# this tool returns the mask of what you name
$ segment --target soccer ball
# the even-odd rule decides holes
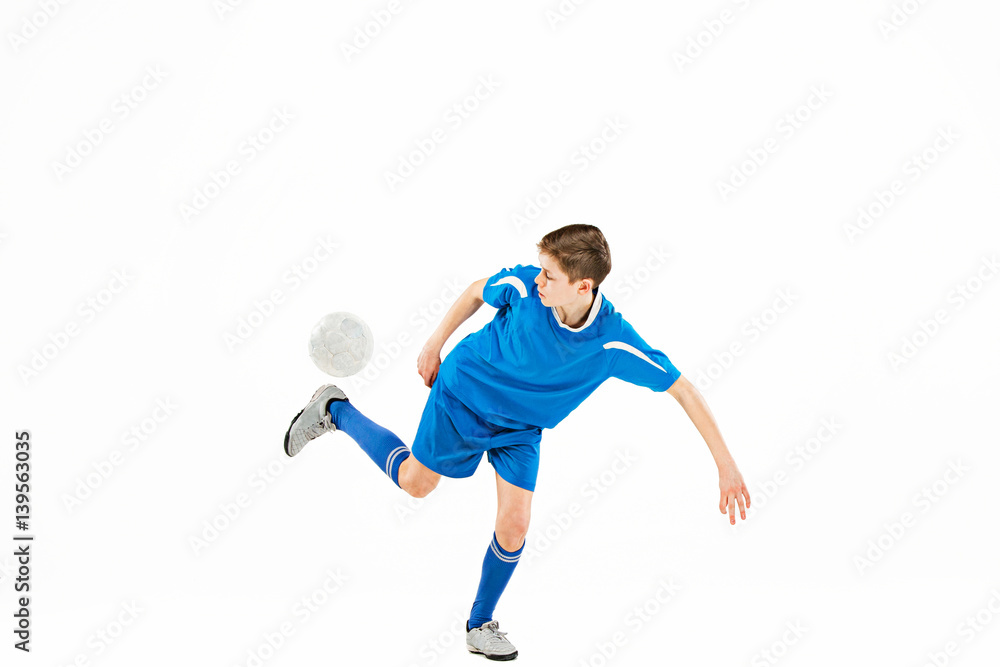
[[[327,374],[338,377],[350,376],[360,371],[370,360],[373,354],[374,340],[369,326],[357,316],[347,312],[335,312],[325,316],[316,324],[311,333],[309,341],[309,356],[318,368]]]

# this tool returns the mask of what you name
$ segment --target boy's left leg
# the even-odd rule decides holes
[[[492,616],[499,599],[510,579],[522,553],[530,518],[530,509],[533,492],[509,483],[496,473],[498,506],[494,535],[484,559],[480,584],[467,626],[467,632],[482,628],[476,637],[469,637],[467,644],[469,650],[483,653],[493,660],[509,660],[517,657],[517,651],[503,636]]]

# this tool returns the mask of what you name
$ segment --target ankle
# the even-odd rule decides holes
[[[350,402],[346,399],[339,399],[335,398],[330,400],[327,404],[326,410],[330,414],[332,423],[339,429],[342,429],[340,421],[343,417],[342,407]]]

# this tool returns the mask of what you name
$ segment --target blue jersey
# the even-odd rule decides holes
[[[680,375],[666,355],[648,345],[597,288],[591,309],[585,322],[579,328],[571,328],[560,320],[554,308],[542,305],[534,280],[541,268],[518,265],[511,269],[504,269],[487,280],[483,293],[483,300],[499,310],[486,326],[462,339],[441,364],[437,380],[483,420],[502,427],[514,429],[553,428],[609,377],[613,377],[657,391],[667,391]]]

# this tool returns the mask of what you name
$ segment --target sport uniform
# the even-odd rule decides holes
[[[424,466],[444,476],[460,478],[472,476],[481,461],[483,451],[502,479],[533,492],[537,476],[542,428],[553,428],[610,376],[657,391],[667,391],[681,374],[664,353],[649,346],[601,293],[598,286],[587,320],[576,329],[561,322],[555,308],[542,305],[534,280],[541,268],[521,265],[500,271],[487,280],[482,299],[499,310],[485,327],[461,340],[442,363],[424,409],[411,452]]]
[[[561,322],[554,308],[542,305],[534,281],[540,268],[518,265],[491,276],[484,289],[483,300],[499,310],[484,328],[463,338],[442,363],[424,409],[412,450],[395,434],[363,415],[336,385],[323,385],[293,420],[285,437],[285,452],[294,457],[308,442],[327,432],[339,430],[352,437],[379,468],[401,489],[400,470],[411,454],[430,470],[451,477],[470,477],[481,462],[483,451],[502,479],[533,492],[538,470],[541,430],[558,424],[603,382],[612,376],[657,391],[666,391],[681,374],[664,354],[646,344],[597,289],[586,322],[575,330]],[[468,650],[499,661],[516,658],[517,652],[491,617],[522,553],[525,541],[515,550],[504,549],[495,532],[484,556],[479,588],[466,626]]]

